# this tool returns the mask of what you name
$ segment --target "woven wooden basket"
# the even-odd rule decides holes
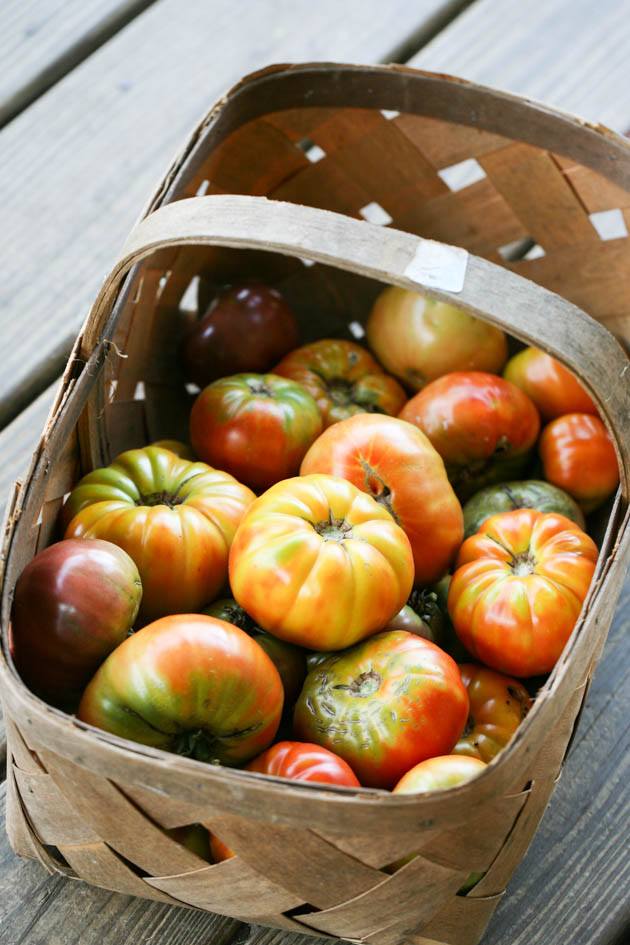
[[[628,360],[608,329],[630,335],[630,242],[626,236],[603,240],[596,227],[601,211],[630,220],[630,145],[613,134],[538,105],[447,77],[394,68],[313,65],[274,67],[245,79],[202,121],[165,178],[108,278],[81,333],[27,480],[15,495],[6,530],[1,682],[9,745],[7,826],[13,848],[49,868],[119,892],[210,910],[273,927],[382,945],[476,944],[537,826],[554,787],[587,686],[610,624],[630,547],[628,512],[630,402]],[[59,506],[79,475],[123,450],[161,437],[185,435],[189,401],[177,361],[177,344],[191,316],[184,306],[199,275],[202,299],[215,285],[246,274],[278,285],[300,315],[304,339],[355,332],[383,283],[426,288],[437,297],[460,303],[487,320],[561,357],[592,392],[615,441],[622,485],[603,526],[597,574],[572,639],[513,742],[475,781],[440,794],[410,796],[296,783],[207,765],[128,742],[90,728],[39,701],[20,681],[7,650],[14,581],[32,555],[54,537]],[[236,851],[236,858],[210,866],[161,829],[201,822]],[[458,190],[452,181],[470,158],[477,179]],[[486,874],[466,896],[456,894],[471,870]],[[384,867],[411,852],[420,854],[392,876]],[[390,220],[388,228],[360,218]],[[516,258],[534,243],[530,258]]]

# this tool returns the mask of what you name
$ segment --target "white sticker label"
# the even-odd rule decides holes
[[[428,240],[423,240],[419,244],[413,257],[404,271],[405,276],[426,286],[452,292],[461,292],[464,285],[468,256],[468,252],[462,248],[449,246]]]

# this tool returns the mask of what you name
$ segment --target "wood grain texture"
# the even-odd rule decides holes
[[[160,0],[8,125],[0,135],[1,168],[0,193],[4,230],[12,233],[11,254],[6,254],[0,303],[0,339],[7,356],[0,380],[0,427],[25,406],[61,371],[73,337],[103,276],[158,177],[196,119],[231,84],[244,74],[273,61],[320,59],[370,62],[390,59],[410,35],[414,35],[442,9],[454,6],[446,0],[391,0],[384,18],[381,3],[363,0],[344,0],[342,17],[337,0],[259,0],[254,4],[241,0]]]
[[[1,521],[14,484],[19,479],[27,472],[32,453],[35,448],[59,384],[58,380],[51,385],[6,427],[0,431],[0,455],[3,459],[0,469],[0,521]]]
[[[153,0],[4,0],[2,7],[2,29],[0,33],[0,61],[3,67],[0,76],[0,127],[9,120],[107,40],[135,16],[153,2]]]

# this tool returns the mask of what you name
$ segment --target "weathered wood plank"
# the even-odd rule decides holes
[[[260,0],[256,3],[231,0],[187,0],[160,0],[9,124],[0,135],[1,178],[0,189],[4,232],[11,233],[10,251],[5,252],[0,303],[0,337],[5,358],[0,379],[0,427],[23,408],[59,374],[74,334],[119,246],[171,156],[198,117],[230,85],[245,73],[274,61],[326,58],[333,60],[387,60],[442,9],[454,6],[450,0],[391,0],[385,17],[380,2],[345,0],[342,14],[337,0]]]
[[[0,60],[2,67],[0,74],[0,126],[9,120],[102,44],[140,12],[151,4],[154,0],[4,0],[2,7],[2,30],[0,34]]]
[[[57,381],[50,386],[6,427],[0,433],[0,455],[3,461],[0,467],[0,521],[1,521],[15,481],[24,476],[28,469],[32,454],[41,434],[47,416],[53,401],[59,382]]]

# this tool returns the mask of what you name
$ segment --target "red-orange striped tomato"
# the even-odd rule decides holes
[[[207,762],[236,765],[246,762],[269,745],[276,734],[283,706],[283,687],[278,672],[268,655],[242,630],[221,620],[203,615],[178,615],[163,618],[143,628],[118,646],[96,673],[83,695],[78,712],[78,719],[123,738]]]
[[[340,477],[311,475],[279,482],[255,501],[238,529],[230,554],[230,584],[234,597],[259,626],[286,641],[317,650],[340,650],[382,629],[407,600],[413,583],[413,559],[409,540],[385,507]]]
[[[529,711],[532,701],[525,687],[517,680],[482,666],[474,664],[462,664],[459,668],[469,696],[470,710],[465,730],[454,749],[453,754],[470,756],[488,763],[506,746]]]
[[[319,745],[304,742],[290,741],[280,741],[247,764],[247,770],[297,781],[325,783],[359,788],[360,783],[350,766],[339,756]]]
[[[406,533],[413,551],[416,584],[433,583],[445,574],[462,542],[463,534],[463,515],[461,507],[447,478],[443,461],[424,434],[413,425],[392,417],[365,414],[351,417],[332,426],[315,441],[302,461],[301,474],[326,473],[347,479],[387,508]]]
[[[524,391],[534,403],[545,421],[569,413],[577,412],[597,415],[597,407],[575,376],[556,359],[539,349],[529,346],[512,357],[504,369],[503,376]]]
[[[214,599],[226,582],[229,546],[247,506],[255,499],[253,493],[229,475],[201,463],[192,463],[175,455],[172,451],[153,446],[124,452],[110,465],[87,474],[72,491],[62,511],[66,538],[103,538],[124,549],[136,564],[142,581],[143,593],[140,615],[145,622],[167,614],[197,611]]]
[[[554,513],[546,514],[530,509],[521,509],[492,516],[462,545],[448,595],[448,609],[458,636],[473,656],[499,672],[525,677],[549,672],[558,660],[577,620],[595,568],[597,549],[592,539],[567,518]]]
[[[569,493],[587,513],[594,510],[610,496],[619,483],[619,469],[613,444],[603,423],[598,417],[583,413],[571,413],[556,419],[545,427],[540,438],[539,448],[545,479]]]

